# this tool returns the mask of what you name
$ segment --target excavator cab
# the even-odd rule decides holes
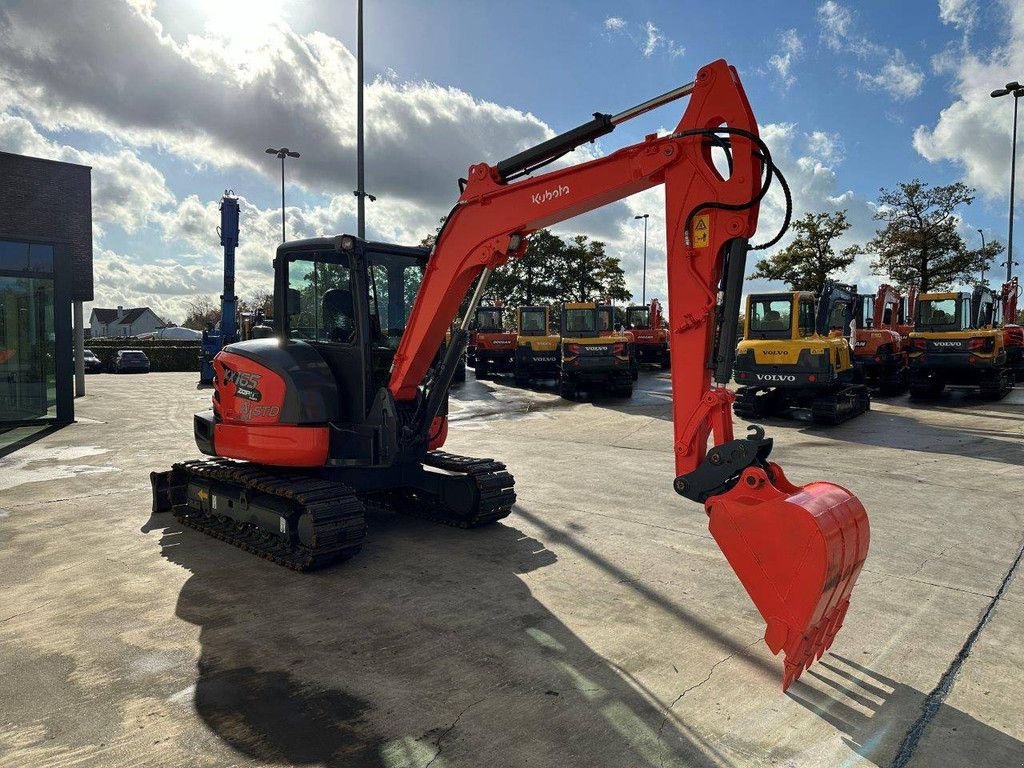
[[[734,366],[736,382],[740,385],[734,407],[736,415],[742,418],[758,418],[784,414],[793,409],[807,409],[816,423],[836,425],[869,409],[869,395],[853,365],[849,341],[856,303],[856,293],[827,286],[820,303],[812,293],[800,291],[750,295],[747,300],[743,340],[738,344]]]
[[[552,329],[550,306],[520,306],[517,311],[518,323],[518,333],[515,354],[514,374],[516,385],[526,385],[535,380],[558,378],[559,371],[560,335]]]
[[[633,392],[634,368],[628,337],[614,329],[614,313],[612,307],[591,302],[564,303],[561,314],[560,365],[559,386],[562,397],[573,400],[580,389],[604,391],[616,396],[631,397]]]
[[[473,337],[475,373],[478,380],[486,378],[493,373],[507,373],[513,370],[515,357],[516,332],[507,328],[508,318],[504,307],[500,305],[477,307],[476,314],[475,331]]]
[[[662,315],[660,300],[654,298],[649,305],[627,307],[625,333],[630,337],[638,367],[644,365],[657,365],[663,370],[670,370],[671,362],[668,335]]]
[[[982,397],[995,400],[1004,398],[1013,387],[1014,373],[1003,332],[996,320],[997,305],[992,290],[978,285],[971,294],[963,292],[929,292],[918,294],[914,332],[910,334],[909,362],[910,368],[910,396],[916,399],[938,397],[947,386],[976,388]]]
[[[853,362],[863,374],[865,383],[872,391],[884,395],[898,395],[904,393],[909,385],[909,371],[903,338],[897,329],[901,321],[902,300],[898,292],[888,284],[881,284],[875,296],[862,296],[856,332],[853,342]]]

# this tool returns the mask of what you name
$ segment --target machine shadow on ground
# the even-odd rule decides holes
[[[995,434],[1012,439],[1011,433],[985,430],[976,424],[959,424],[947,427],[931,424],[923,420],[888,412],[874,411],[859,417],[850,423],[850,428],[823,427],[804,430],[808,435],[826,435],[834,440],[897,450],[905,450],[959,457],[967,457],[1017,466],[1024,466],[1024,454],[1019,443],[1009,439],[995,439],[988,435]]]
[[[844,742],[859,754],[879,766],[889,766],[896,759],[905,735],[922,714],[928,694],[889,678],[844,657],[831,653],[812,666],[786,695],[844,733]],[[941,737],[943,766],[984,766],[988,768],[1019,768],[1024,762],[1024,743],[949,705],[942,704],[924,731],[921,743]]]
[[[395,515],[376,513],[370,517],[368,544],[353,560],[314,574],[297,574],[183,527],[169,514],[153,515],[142,531],[159,531],[162,556],[192,573],[180,592],[176,614],[199,628],[201,648],[194,698],[195,708],[210,731],[241,755],[259,760],[300,765],[394,768],[499,765],[723,766],[731,761],[640,693],[535,598],[520,576],[556,562],[555,554],[507,523],[467,532]]]
[[[0,459],[12,454],[62,429],[66,425],[60,424],[47,423],[38,425],[18,426],[0,429]]]

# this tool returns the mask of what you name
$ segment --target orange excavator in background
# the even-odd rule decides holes
[[[884,395],[900,395],[909,388],[909,374],[908,361],[903,336],[896,330],[903,299],[894,287],[882,283],[874,297],[863,295],[861,307],[861,327],[857,327],[853,349],[853,361],[863,374],[865,384],[875,392]]]
[[[1000,291],[1000,304],[1004,344],[1007,351],[1008,363],[1014,372],[1017,381],[1024,380],[1024,328],[1018,322],[1018,302],[1021,292],[1018,278],[1013,276],[1010,281],[1003,284]]]
[[[664,370],[670,369],[671,364],[667,325],[663,316],[661,303],[658,298],[653,298],[649,305],[629,306],[626,310],[626,333],[632,340],[634,352],[638,365],[657,365]]]
[[[733,435],[731,373],[749,241],[756,231],[760,203],[778,173],[734,69],[721,59],[700,69],[694,81],[616,115],[596,114],[593,120],[496,164],[471,165],[458,200],[430,249],[364,241],[349,234],[281,244],[274,263],[275,337],[229,344],[217,356],[213,408],[194,417],[194,435],[200,451],[215,458],[182,462],[152,476],[154,512],[173,511],[185,524],[301,571],[354,555],[365,537],[364,504],[381,505],[467,529],[507,517],[515,500],[514,480],[503,463],[441,452],[448,433],[448,388],[472,319],[494,269],[525,254],[531,233],[661,184],[665,186],[675,471],[674,491],[705,507],[711,533],[767,624],[765,641],[774,653],[785,652],[784,688],[829,647],[842,623],[869,546],[868,518],[859,499],[845,488],[823,480],[795,486],[769,457],[773,444],[759,426],[740,439]],[[591,160],[534,176],[530,173],[641,114],[688,94],[691,102],[675,129]],[[471,290],[468,308],[445,351],[440,353],[450,322]],[[712,150],[726,153],[732,173],[724,179],[712,160]]]
[[[895,327],[895,330],[902,336],[904,350],[909,352],[909,334],[915,330],[916,307],[917,302],[918,290],[917,286],[910,286],[901,298],[900,309]]]
[[[514,311],[506,315],[505,309],[499,302],[491,306],[478,307],[475,314],[475,330],[471,331],[470,338],[472,354],[472,362],[477,379],[484,379],[493,373],[511,373],[514,367],[517,334],[514,328],[508,328],[510,317],[514,317]]]

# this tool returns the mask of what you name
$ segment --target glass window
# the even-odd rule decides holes
[[[917,321],[916,325],[918,329],[954,330],[959,328],[958,309],[958,303],[955,298],[936,300],[919,300],[917,307]]]
[[[289,287],[299,290],[300,298],[299,312],[289,318],[290,337],[308,340],[350,343],[354,340],[355,326],[355,316],[350,269],[345,265],[301,259],[294,259],[289,266]]]
[[[489,308],[487,309],[478,309],[476,315],[476,326],[477,330],[488,332],[499,331],[503,330],[501,308]]]
[[[788,337],[791,325],[791,313],[792,301],[789,296],[781,297],[756,299],[750,300],[750,309],[749,326],[751,334],[770,335],[777,337]]]
[[[55,415],[56,390],[54,308],[54,282],[48,279],[0,276],[0,422],[31,419]]]
[[[824,330],[831,331],[836,330],[840,331],[845,335],[849,333],[849,317],[848,319],[849,306],[849,302],[834,302],[830,309],[827,321],[827,328]]]
[[[614,326],[613,315],[613,309],[610,307],[605,307],[597,310],[598,316],[599,330],[603,332],[612,330]]]
[[[812,336],[816,333],[815,322],[815,309],[813,300],[807,299],[801,299],[799,303],[798,324],[799,333],[801,337],[807,337]]]
[[[631,329],[650,329],[649,311],[649,307],[631,307],[627,309],[627,326]]]
[[[565,327],[564,331],[569,335],[576,335],[588,333],[596,333],[597,327],[597,312],[592,309],[565,309]]]
[[[423,262],[415,257],[389,254],[368,253],[370,279],[370,308],[371,338],[376,343],[382,343],[393,349],[397,349],[412,310],[423,276]]]
[[[29,246],[28,259],[28,267],[29,271],[42,272],[53,272],[54,250],[52,245],[40,244],[32,244]]]
[[[28,267],[29,244],[25,243],[7,241],[0,241],[0,269],[5,270],[26,271]]]
[[[522,310],[520,314],[520,322],[519,333],[525,335],[543,335],[545,331],[545,312],[542,310],[533,309],[531,310]]]

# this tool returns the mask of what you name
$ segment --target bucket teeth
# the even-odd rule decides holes
[[[849,600],[844,600],[828,611],[816,625],[808,629],[797,643],[786,649],[783,688],[784,692],[794,682],[816,661],[820,659],[831,646],[840,628],[849,604]]]

